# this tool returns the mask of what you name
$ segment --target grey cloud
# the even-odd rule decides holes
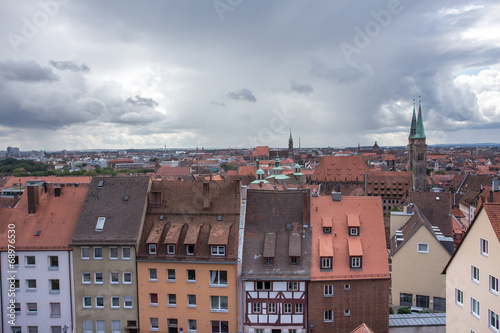
[[[298,83],[295,81],[291,81],[291,84],[290,89],[298,93],[304,94],[308,94],[312,92],[313,92],[313,88],[311,85],[307,84],[302,84]]]
[[[233,92],[228,92],[227,95],[230,98],[236,100],[246,100],[252,102],[257,102],[257,100],[255,96],[250,90],[246,88],[242,88],[241,90]]]
[[[216,101],[212,102],[211,104],[225,107],[226,106],[225,103],[221,102],[214,102]]]
[[[90,68],[85,64],[81,64],[79,65],[72,61],[68,60],[58,61],[51,59],[49,62],[51,65],[60,70],[69,70],[75,72],[89,72]]]
[[[331,64],[324,60],[321,56],[313,55],[310,60],[311,68],[310,72],[313,76],[334,81],[334,82],[346,84],[361,81],[373,76],[373,71],[370,65],[366,63],[359,65],[352,63],[346,63],[343,65]]]
[[[127,103],[138,106],[155,107],[157,107],[159,104],[151,98],[144,98],[138,95],[137,95],[133,98],[128,98],[126,101]]]
[[[39,82],[53,82],[59,80],[59,76],[53,73],[50,68],[41,66],[33,60],[27,61],[8,60],[4,62],[0,62],[0,71],[5,79],[12,81],[17,81],[30,83]]]

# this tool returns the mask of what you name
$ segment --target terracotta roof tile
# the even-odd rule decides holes
[[[155,223],[149,234],[148,238],[146,242],[147,243],[159,243],[163,230],[165,225],[162,223]]]
[[[213,245],[227,245],[228,243],[229,233],[231,225],[220,223],[222,224],[212,224],[211,228],[210,233],[208,244]]]
[[[348,241],[349,256],[363,256],[363,253],[362,246],[360,238],[349,238]]]
[[[202,224],[198,223],[190,223],[184,240],[184,244],[197,244],[198,239],[200,231]]]
[[[483,206],[487,214],[492,226],[499,241],[500,243],[500,204],[496,203],[495,204],[489,203],[491,204],[486,204]]]
[[[316,181],[327,181],[331,182],[336,181],[364,181],[365,174],[369,174],[370,171],[364,159],[360,156],[324,156],[311,177],[311,180]]]
[[[180,236],[183,225],[184,224],[178,223],[171,223],[167,233],[165,237],[164,244],[177,244]]]
[[[264,244],[263,255],[264,258],[273,258],[275,257],[276,243],[276,233],[272,232],[269,232],[265,234]]]
[[[352,331],[350,332],[353,333],[376,333],[370,329],[365,323],[363,323]]]
[[[268,157],[269,155],[269,147],[267,146],[257,146],[252,153],[251,157],[252,156],[257,157],[261,157],[265,156]]]

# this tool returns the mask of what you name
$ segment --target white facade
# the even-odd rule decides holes
[[[10,269],[8,263],[8,252],[1,252],[2,299],[3,325],[3,332],[7,333],[16,332],[17,327],[23,332],[29,332],[29,327],[38,327],[38,332],[43,333],[61,332],[64,326],[68,327],[67,333],[72,331],[72,288],[70,280],[71,272],[71,251],[20,251],[15,253],[18,258],[18,265]],[[14,312],[15,324],[9,323],[10,318],[6,315],[11,311],[7,308],[13,298],[21,311]],[[17,281],[15,291],[10,290],[10,284],[8,278],[12,276]]]

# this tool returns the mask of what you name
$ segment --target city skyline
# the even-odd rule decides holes
[[[296,149],[300,137],[302,147],[339,147],[370,146],[376,141],[381,146],[407,146],[414,100],[418,109],[420,97],[428,145],[499,143],[500,106],[500,41],[494,34],[500,27],[498,16],[500,5],[492,2],[473,4],[467,1],[376,1],[368,3],[311,3],[292,1],[285,4],[259,1],[151,2],[146,6],[131,2],[76,2],[67,0],[6,4],[0,16],[0,46],[4,51],[0,57],[0,138],[5,146],[19,147],[23,150],[139,149],[148,148],[216,147],[249,148],[261,145],[284,148],[291,128]]]

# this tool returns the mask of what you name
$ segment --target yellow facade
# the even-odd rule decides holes
[[[500,296],[490,289],[490,276],[500,279],[500,243],[484,209],[482,209],[475,221],[471,226],[452,260],[449,264],[446,271],[447,316],[446,332],[499,332],[489,328],[489,310],[500,316]],[[473,315],[472,310],[472,298],[479,302],[479,315]],[[488,255],[481,254],[481,239],[488,241]],[[472,280],[472,265],[478,269],[478,281]],[[456,290],[462,291],[462,302],[456,299]]]
[[[179,262],[137,261],[138,279],[139,321],[141,333],[151,331],[168,333],[181,332],[211,332],[212,324],[219,322],[224,326],[226,322],[230,332],[238,332],[238,297],[237,267],[236,263],[192,262]],[[189,320],[196,321],[196,331],[189,329]],[[154,272],[149,271],[156,268],[156,280],[150,279],[150,275],[154,276]],[[172,279],[172,272],[167,270],[175,270],[175,279]],[[158,328],[154,327],[156,317],[158,322]],[[190,275],[191,280],[188,280],[188,270],[190,270]],[[193,281],[192,273],[193,269],[195,274]],[[156,299],[157,303],[150,303]]]
[[[392,285],[392,305],[400,306],[400,293],[412,294],[412,306],[417,306],[416,301],[416,295],[429,296],[429,308],[433,310],[434,297],[445,298],[446,294],[445,286],[446,282],[445,276],[441,274],[451,255],[447,251],[423,224],[404,244],[402,248],[397,251],[392,258],[392,271],[391,275]],[[418,243],[428,244],[428,252],[419,252]]]

